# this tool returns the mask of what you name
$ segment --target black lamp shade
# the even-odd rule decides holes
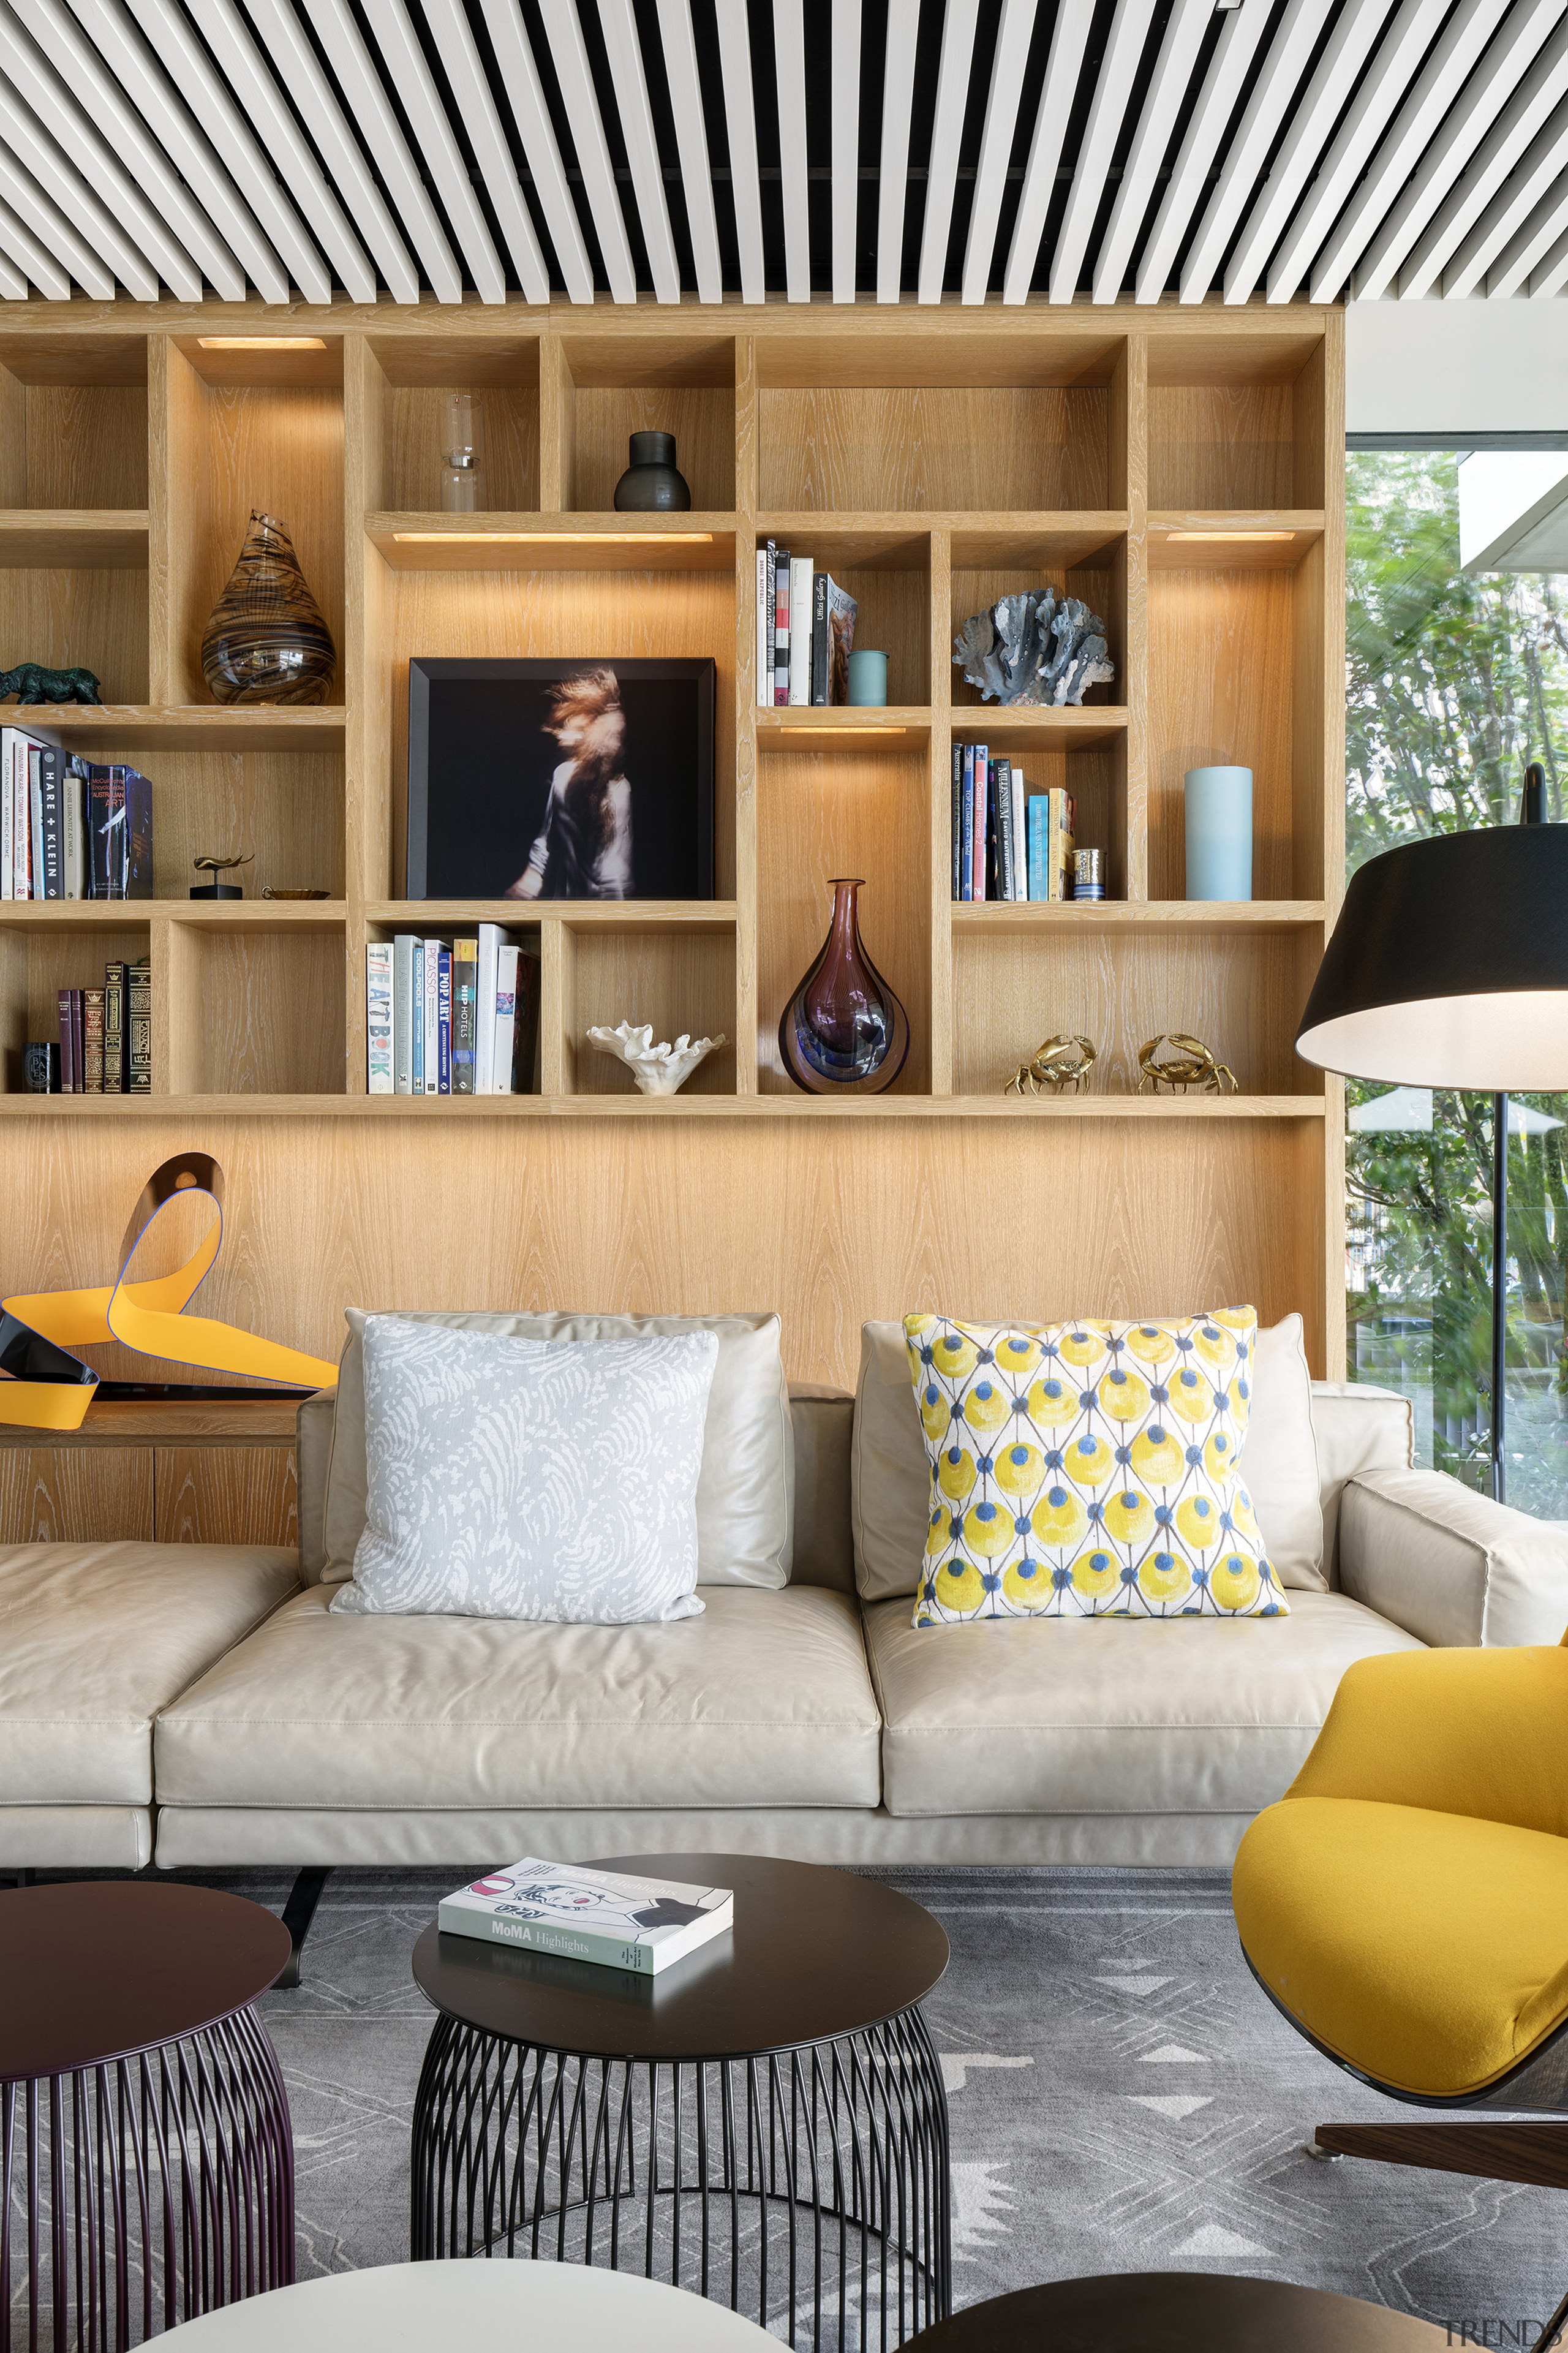
[[[1394,1083],[1496,1092],[1568,1091],[1568,825],[1537,824],[1481,828],[1415,841],[1387,852],[1361,868],[1351,882],[1298,1030],[1296,1050],[1307,1061],[1347,1075]]]

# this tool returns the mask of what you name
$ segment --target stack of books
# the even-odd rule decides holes
[[[110,962],[106,966],[103,986],[59,988],[57,998],[59,1044],[58,1076],[61,1094],[150,1094],[152,1087],[151,963],[145,957],[134,963]],[[29,1080],[36,1092],[47,1090],[47,1060],[43,1058],[44,1088],[39,1089],[29,1060]]]
[[[952,864],[951,893],[954,902],[1058,902],[1071,899],[1076,808],[1073,797],[1059,788],[1030,792],[1019,764],[1005,755],[992,756],[986,744],[952,745]]]
[[[732,1891],[526,1858],[496,1871],[440,1901],[437,1923],[440,1931],[540,1954],[652,1976],[733,1926]]]
[[[858,605],[825,573],[816,571],[812,557],[793,555],[770,539],[756,554],[757,701],[760,706],[845,704],[847,701],[847,660],[853,643]]]
[[[152,784],[140,771],[123,764],[91,764],[16,726],[0,726],[0,901],[150,898],[153,894]]]
[[[499,925],[481,923],[474,936],[444,940],[398,933],[391,942],[371,942],[366,948],[366,1010],[367,1090],[370,1093],[463,1095],[535,1092],[539,1024],[540,960],[507,940]]]

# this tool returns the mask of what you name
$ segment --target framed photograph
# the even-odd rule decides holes
[[[405,896],[409,899],[712,899],[713,822],[716,668],[712,659],[465,659],[420,658],[410,660]]]

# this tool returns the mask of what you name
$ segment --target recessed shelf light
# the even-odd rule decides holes
[[[873,723],[868,725],[791,725],[778,731],[792,739],[799,737],[841,736],[861,738],[870,735],[886,737],[903,736],[908,731],[901,726],[889,726]]]
[[[1297,533],[1289,530],[1172,530],[1165,534],[1168,543],[1207,542],[1292,542]]]
[[[326,348],[324,339],[314,336],[209,335],[196,338],[200,348],[211,350],[255,351],[322,350]]]
[[[676,532],[670,533],[477,530],[473,531],[397,531],[392,535],[397,543],[639,544],[710,544],[715,535],[710,532]]]

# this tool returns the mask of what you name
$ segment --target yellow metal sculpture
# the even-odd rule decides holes
[[[1224,1093],[1224,1081],[1228,1080],[1232,1093],[1239,1092],[1235,1073],[1201,1040],[1185,1033],[1166,1032],[1146,1041],[1139,1051],[1140,1092],[1145,1083],[1157,1091],[1162,1082],[1184,1092],[1195,1086],[1202,1091]],[[1170,1049],[1162,1058],[1160,1049]]]
[[[14,1295],[0,1303],[0,1371],[12,1377],[0,1383],[0,1420],[25,1427],[65,1430],[81,1427],[100,1376],[70,1350],[112,1339],[147,1355],[215,1372],[241,1375],[314,1389],[337,1386],[337,1366],[217,1321],[185,1314],[184,1311],[216,1259],[222,1238],[223,1172],[208,1155],[192,1152],[166,1160],[150,1176],[126,1229],[115,1282],[107,1287]],[[151,1280],[127,1279],[133,1255],[163,1208],[175,1199],[205,1195],[212,1203],[213,1220],[191,1258],[173,1274]]]
[[[1003,1090],[1038,1096],[1044,1088],[1057,1093],[1070,1089],[1074,1092],[1087,1092],[1089,1075],[1097,1058],[1095,1046],[1087,1038],[1058,1034],[1044,1040],[1028,1060],[1021,1064]]]

